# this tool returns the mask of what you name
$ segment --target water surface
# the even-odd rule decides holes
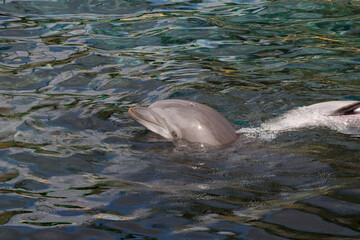
[[[201,102],[218,110],[238,128],[257,128],[265,121],[297,107],[330,100],[360,100],[359,46],[360,6],[358,1],[264,1],[260,0],[208,1],[3,1],[0,5],[0,233],[1,239],[81,239],[117,239],[121,238],[156,239],[233,239],[359,239],[360,193],[360,139],[325,128],[307,129],[280,134],[266,140],[252,136],[242,136],[232,147],[222,150],[201,152],[178,148],[146,130],[128,117],[127,108],[149,104],[160,99],[178,98]]]

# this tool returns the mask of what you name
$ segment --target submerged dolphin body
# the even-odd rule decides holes
[[[357,116],[355,115],[360,115],[360,101],[328,101],[330,102],[325,102],[314,104],[306,107],[309,109],[313,109],[319,111],[321,114],[329,116],[337,116],[348,115],[352,115]]]
[[[224,146],[232,143],[239,138],[235,129],[228,120],[215,110],[205,105],[198,103],[184,100],[172,99],[170,100],[163,100],[155,102],[148,107],[133,107],[128,110],[129,115],[137,122],[144,126],[148,129],[162,136],[167,139],[174,141],[183,140],[193,143],[197,143],[203,146]]]
[[[328,127],[334,130],[347,134],[357,135],[360,134],[360,101],[331,101],[327,102],[323,102],[315,104],[294,109],[287,112],[279,117],[270,120],[264,123],[260,127],[261,131],[286,131],[312,127]]]

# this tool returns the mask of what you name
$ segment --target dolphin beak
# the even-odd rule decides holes
[[[149,110],[147,108],[139,107],[133,107],[135,108],[130,108],[128,111],[129,114],[133,119],[141,124],[143,123],[141,122],[146,122],[150,124],[160,125],[160,124],[154,116],[154,113],[153,113]]]
[[[157,114],[147,108],[141,107],[133,107],[128,110],[130,117],[134,119],[134,120],[153,132],[154,132],[168,139],[172,139],[172,135],[169,132],[158,120]]]

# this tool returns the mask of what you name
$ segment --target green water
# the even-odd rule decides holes
[[[233,146],[219,151],[201,152],[179,149],[135,123],[127,114],[128,107],[148,104],[161,99],[178,98],[201,102],[218,110],[237,128],[255,128],[265,121],[296,107],[332,100],[360,100],[360,1],[350,1],[250,1],[94,1],[1,1],[0,10],[0,239],[7,239],[66,239],[201,239],[358,239],[360,231],[359,139],[327,128],[305,129],[281,134],[270,140],[245,136]]]

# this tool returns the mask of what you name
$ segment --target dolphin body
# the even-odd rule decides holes
[[[354,115],[360,115],[360,101],[327,101],[329,102],[325,102],[314,104],[306,107],[309,109],[313,109],[318,111],[322,114],[328,116],[333,116]]]
[[[236,141],[243,130],[236,131],[229,121],[225,119],[222,115],[215,110],[205,105],[199,103],[183,100],[171,99],[169,100],[162,100],[155,102],[146,108],[144,107],[133,107],[128,110],[129,115],[137,122],[144,126],[148,129],[174,142],[182,140],[192,143],[200,144],[201,147],[208,146],[220,147],[229,145]],[[360,131],[360,101],[329,101],[315,104],[308,106],[292,110],[277,118],[264,123],[260,129],[263,131],[279,131],[292,130],[305,127],[326,126],[344,133],[352,132],[355,129]]]
[[[137,122],[144,126],[148,129],[174,142],[180,140],[184,140],[188,142],[200,144],[201,147],[210,146],[223,146],[231,144],[238,139],[238,135],[235,129],[228,120],[215,110],[205,105],[199,103],[183,100],[171,99],[169,100],[162,100],[155,102],[148,107],[133,107],[128,110],[129,115]]]
[[[323,102],[307,106],[296,108],[287,112],[280,116],[265,122],[257,129],[261,136],[273,138],[279,133],[287,131],[292,131],[304,128],[326,127],[336,131],[356,137],[360,136],[360,101],[330,101],[328,102]],[[249,129],[242,129],[238,131],[244,132],[249,131]]]

